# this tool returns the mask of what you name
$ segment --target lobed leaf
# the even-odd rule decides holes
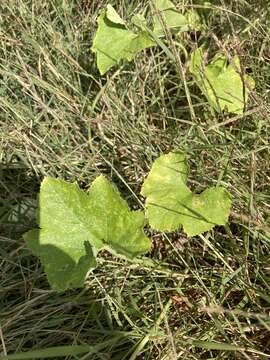
[[[108,19],[109,20],[114,23],[117,24],[125,25],[125,23],[124,21],[119,15],[113,7],[109,4],[107,6],[107,10],[106,15]]]
[[[225,110],[232,113],[241,114],[243,113],[250,91],[254,88],[255,84],[253,79],[248,75],[241,76],[240,60],[236,55],[232,62],[227,66],[227,59],[221,55],[216,56],[209,65],[205,65],[203,58],[203,53],[201,48],[199,48],[192,53],[191,58],[190,71],[194,76],[201,90],[207,98],[211,106],[218,112]]]
[[[51,287],[60,291],[70,288],[82,286],[87,272],[96,266],[96,254],[102,249],[106,249],[116,254],[132,258],[150,250],[150,240],[143,234],[144,214],[139,211],[130,211],[127,203],[123,200],[115,187],[103,176],[99,176],[93,183],[88,194],[79,189],[77,185],[53,178],[45,178],[40,188],[38,222],[40,229],[27,232],[24,237],[29,247],[35,255],[40,257],[45,269]]]
[[[173,231],[178,229],[180,225],[183,225],[184,231],[190,236],[195,236],[211,229],[216,225],[225,225],[228,220],[231,204],[230,196],[226,190],[220,187],[210,188],[198,195],[192,193],[186,184],[188,171],[186,160],[186,156],[182,153],[171,153],[163,155],[156,159],[147,178],[146,178],[141,191],[142,195],[146,197],[146,201],[147,215],[151,226],[155,229],[161,231]]]
[[[90,269],[96,268],[96,259],[90,244],[86,241],[81,242],[74,238],[74,244],[70,247],[64,248],[63,244],[65,244],[65,236],[61,240],[62,246],[60,246],[56,240],[56,237],[51,238],[51,231],[35,230],[30,230],[23,236],[28,246],[35,256],[39,257],[44,267],[51,288],[60,291],[64,291],[70,288],[82,287],[84,283],[86,275]],[[73,257],[73,250],[78,258],[76,262]]]
[[[133,60],[136,54],[144,49],[156,45],[156,42],[152,39],[151,35],[160,36],[164,36],[163,25],[159,18],[162,16],[167,27],[173,31],[188,31],[191,27],[194,31],[200,27],[200,19],[198,15],[195,11],[189,11],[184,15],[177,11],[172,2],[167,0],[156,0],[155,5],[155,10],[153,16],[153,32],[147,28],[147,22],[143,15],[135,13],[130,22],[138,28],[137,33],[128,29],[125,22],[111,5],[107,5],[106,11],[104,9],[98,18],[98,28],[93,41],[92,50],[97,55],[97,65],[101,75],[105,74],[110,68],[120,62],[120,60],[125,60],[129,61]],[[161,14],[156,14],[157,10]]]
[[[156,45],[147,33],[141,30],[137,33],[134,32],[127,29],[124,22],[111,5],[108,5],[107,10],[102,12],[98,18],[98,28],[93,42],[92,51],[97,54],[97,65],[101,75],[105,74],[109,69],[123,59],[130,61],[135,57],[136,53],[148,47]]]

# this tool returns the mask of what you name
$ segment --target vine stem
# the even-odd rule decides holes
[[[130,259],[132,258],[127,258],[118,254],[117,256],[122,259],[130,263],[129,268],[135,268],[140,267],[140,269],[148,270],[150,269],[154,271],[168,276],[172,278],[182,278],[184,279],[192,277],[191,275],[187,274],[187,271],[179,272],[171,270],[170,268],[161,266],[157,263],[151,259],[147,258],[138,258]],[[99,258],[99,264],[108,263],[108,260],[101,258]]]
[[[183,82],[186,96],[188,102],[188,106],[190,111],[191,119],[194,120],[196,119],[196,115],[193,106],[189,89],[187,83],[183,66],[178,52],[174,42],[171,34],[168,30],[162,14],[156,7],[156,6],[152,4],[154,7],[155,11],[161,22],[167,39],[168,39],[172,47],[172,51],[168,48],[162,40],[150,29],[143,23],[140,24],[140,27],[150,35],[153,39],[162,49],[168,57],[170,59],[178,65],[176,67],[179,73],[180,78]],[[184,51],[185,57],[186,55],[186,51]]]
[[[180,77],[183,82],[187,100],[188,102],[189,109],[190,111],[191,119],[194,120],[196,119],[196,115],[193,106],[191,98],[191,96],[187,83],[185,75],[185,72],[178,52],[173,39],[170,31],[166,25],[165,19],[164,16],[160,10],[159,12],[155,5],[154,4],[156,14],[161,22],[163,29],[165,33],[166,37],[171,45],[172,49],[172,50],[170,58],[175,61],[178,66],[176,67],[181,70],[179,72]]]

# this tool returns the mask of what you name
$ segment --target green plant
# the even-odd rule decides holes
[[[92,51],[96,53],[97,59],[97,65],[101,75],[105,74],[109,69],[123,59],[131,61],[139,51],[157,45],[156,38],[164,36],[164,25],[173,31],[185,31],[198,28],[199,24],[199,18],[196,12],[190,10],[184,15],[177,11],[172,2],[167,0],[156,0],[154,9],[152,9],[152,16],[149,18],[152,23],[152,30],[147,27],[147,21],[143,15],[139,14],[134,15],[131,20],[131,24],[136,30],[130,30],[126,22],[122,19],[111,5],[107,5],[106,11],[104,9],[98,18],[98,28],[93,41]],[[164,24],[161,23],[163,18]]]
[[[201,35],[197,33],[173,34],[171,43],[169,35],[160,39],[172,52],[174,43],[180,55],[196,118],[191,117],[178,63],[167,55],[161,45],[139,52],[131,63],[122,61],[101,77],[95,65],[97,55],[89,51],[97,26],[96,21],[103,6],[110,2],[128,24],[133,14],[140,13],[150,20],[144,9],[153,1],[125,0],[113,1],[83,0],[1,1],[1,97],[0,139],[1,157],[0,184],[1,191],[0,248],[1,269],[0,282],[0,357],[33,358],[73,359],[88,358],[92,360],[141,358],[161,360],[179,358],[193,359],[267,358],[269,352],[266,346],[269,336],[270,306],[269,175],[270,139],[269,8],[266,1],[248,1],[221,0],[210,1],[200,0],[172,1],[183,14],[189,9],[197,9],[204,25]],[[226,231],[221,225],[195,238],[187,238],[182,230],[171,233],[149,232],[152,243],[151,254],[127,261],[103,252],[98,255],[98,267],[88,274],[83,287],[59,293],[49,290],[43,265],[29,250],[21,238],[21,233],[36,226],[32,213],[40,180],[47,176],[78,182],[83,190],[101,173],[106,174],[121,188],[121,196],[131,204],[139,204],[140,187],[154,160],[162,153],[182,148],[188,153],[190,170],[187,185],[198,194],[207,187],[219,184],[230,191],[234,204]],[[243,115],[216,114],[188,71],[189,51],[197,44],[203,45],[210,58],[204,64],[209,64],[216,52],[222,52],[229,60],[238,52],[243,70],[246,64],[256,82],[256,89],[251,93]],[[90,347],[84,356],[77,346]],[[181,45],[185,47],[187,54],[186,60]],[[163,322],[157,322],[164,312]],[[172,300],[170,308],[165,307]]]
[[[69,288],[82,286],[88,271],[96,266],[96,256],[100,250],[106,249],[116,255],[131,258],[149,251],[151,246],[150,240],[143,234],[144,218],[144,213],[140,211],[130,211],[126,202],[121,197],[116,188],[103,176],[99,176],[92,184],[88,193],[83,192],[76,184],[71,184],[59,179],[45,178],[41,185],[39,199],[38,224],[41,229],[31,230],[23,236],[34,254],[39,257],[44,265],[51,287],[57,290],[62,291]],[[216,225],[223,225],[227,222],[231,204],[229,196],[226,190],[222,188],[209,188],[199,195],[193,195],[186,185],[187,173],[186,156],[182,153],[170,153],[161,156],[155,161],[151,170],[142,187],[142,194],[147,197],[146,205],[150,224],[155,230],[170,231],[176,230],[182,223],[187,234],[191,236],[201,234]]]
[[[101,249],[106,249],[115,254],[129,257],[133,257],[150,250],[150,240],[143,234],[144,214],[139,211],[130,211],[127,204],[120,196],[116,188],[110,184],[104,176],[100,176],[93,182],[88,194],[79,189],[76,184],[71,184],[61,180],[52,178],[45,178],[41,185],[39,199],[38,224],[41,229],[29,231],[24,237],[29,247],[35,255],[39,256],[45,268],[51,287],[61,291],[71,287],[81,287],[88,271],[96,266],[96,255]]]
[[[220,187],[216,187],[208,188],[199,195],[193,194],[186,184],[187,180],[188,170],[186,162],[186,156],[182,153],[169,153],[158,158],[154,163],[151,170],[142,187],[142,193],[146,198],[146,203],[147,213],[150,224],[154,229],[162,231],[173,231],[178,229],[180,225],[183,225],[184,231],[190,236],[195,236],[211,229],[216,225],[225,225],[228,220],[231,204],[230,196],[224,188]]]
[[[93,42],[92,51],[97,54],[97,65],[99,70],[102,75],[107,72],[110,68],[122,59],[125,59],[131,61],[138,52],[155,44],[146,32],[140,30],[137,32],[133,32],[126,27],[125,23],[111,6],[108,5],[106,11],[102,12],[98,19],[98,28]]]
[[[209,104],[218,112],[225,110],[238,114],[242,114],[245,108],[246,103],[248,99],[249,92],[254,88],[255,84],[251,76],[247,75],[242,75],[241,70],[240,60],[238,56],[234,57],[231,63],[227,66],[227,59],[221,54],[217,54],[209,65],[205,65],[204,60],[204,56],[202,48],[197,48],[191,55],[190,71],[194,76],[201,90],[208,100]]]
[[[190,30],[199,30],[201,26],[199,15],[194,11],[187,11],[184,15],[177,10],[171,1],[165,0],[156,0],[151,19],[152,25],[152,30],[147,25],[147,21],[143,15],[139,14],[133,16],[131,20],[132,25],[138,30],[135,32],[129,30],[125,22],[118,14],[111,5],[107,5],[107,9],[102,12],[98,19],[98,28],[93,42],[92,51],[97,54],[97,65],[99,70],[102,75],[106,73],[112,66],[118,63],[121,59],[132,60],[138,52],[142,50],[160,43],[159,38],[165,36],[164,28],[172,32],[182,32]],[[217,54],[209,65],[204,64],[204,55],[201,47],[191,53],[190,71],[195,78],[198,85],[212,107],[218,112],[225,110],[238,114],[242,114],[245,108],[249,93],[254,88],[255,83],[251,76],[242,73],[239,56],[235,56],[229,65],[227,65],[227,59],[221,54]]]

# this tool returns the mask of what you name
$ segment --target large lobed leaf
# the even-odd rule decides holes
[[[96,266],[96,254],[102,249],[106,249],[116,254],[132,258],[150,250],[150,240],[143,234],[144,214],[139,211],[130,211],[127,203],[123,200],[115,187],[103,176],[99,176],[93,183],[88,194],[79,189],[77,185],[53,178],[45,178],[41,186],[39,200],[39,214],[38,223],[41,230],[32,230],[24,235],[28,245],[35,255],[39,256],[45,268],[51,287],[61,291],[70,288],[82,286],[88,271]]]
[[[143,185],[141,193],[146,197],[146,201],[147,215],[151,226],[155,229],[161,231],[173,231],[178,229],[180,225],[183,225],[184,231],[190,236],[195,236],[211,229],[216,225],[223,225],[227,223],[231,205],[230,197],[227,191],[221,187],[211,188],[207,189],[200,194],[193,194],[186,184],[188,171],[185,154],[181,153],[170,153],[161,156],[155,161]]]
[[[191,58],[190,71],[194,76],[199,86],[213,108],[218,112],[225,110],[232,113],[241,114],[243,113],[248,97],[250,90],[254,88],[255,84],[253,79],[248,75],[241,76],[240,60],[236,55],[232,62],[228,65],[225,57],[221,55],[215,57],[210,64],[205,65],[203,58],[203,53],[201,48],[199,48],[192,53]]]

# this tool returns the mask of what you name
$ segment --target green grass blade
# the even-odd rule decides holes
[[[206,341],[193,341],[192,343],[195,347],[199,347],[204,349],[213,350],[234,351],[243,351],[244,349],[242,348],[231,344],[214,342]]]
[[[26,352],[23,352],[15,354],[0,357],[0,360],[21,360],[25,359],[30,360],[28,359],[45,358],[52,358],[66,356],[74,355],[78,355],[89,352],[89,351],[93,350],[93,347],[81,345],[77,346],[64,346],[54,347]]]

